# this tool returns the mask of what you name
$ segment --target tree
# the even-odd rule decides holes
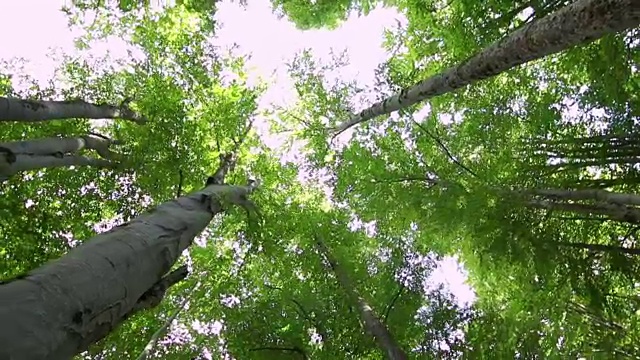
[[[318,251],[326,260],[329,264],[329,266],[335,274],[343,290],[347,293],[349,298],[353,301],[355,306],[358,310],[363,325],[366,329],[375,339],[378,345],[385,355],[387,359],[407,359],[407,355],[398,345],[391,334],[374,313],[372,309],[357,291],[351,282],[348,276],[340,266],[337,261],[328,248],[321,239],[316,239],[316,243]]]
[[[564,50],[572,46],[589,42],[599,38],[609,33],[626,30],[639,24],[634,14],[640,5],[634,1],[608,1],[580,0],[540,19],[526,25],[456,66],[450,68],[441,73],[420,82],[358,113],[336,127],[334,136],[357,124],[367,121],[381,115],[402,109],[428,99],[499,74],[514,67],[545,56]]]
[[[246,207],[248,203],[247,197],[254,189],[255,185],[241,186],[226,185],[218,181],[236,164],[224,160],[214,177],[215,181],[200,190],[159,206],[153,210],[125,224],[97,236],[55,261],[0,286],[2,312],[0,314],[3,323],[12,325],[3,327],[1,333],[3,357],[12,358],[68,358],[86,349],[136,312],[158,305],[162,299],[166,290],[175,280],[166,284],[171,275],[166,275],[183,251],[191,245],[195,236],[202,232],[216,214],[223,212],[225,207],[232,204]]]
[[[262,359],[381,359],[379,346],[360,321],[361,309],[376,309],[376,318],[367,317],[374,329],[386,331],[408,356],[423,358],[543,358],[548,359],[638,357],[637,257],[638,225],[623,213],[636,214],[638,185],[636,133],[638,108],[637,29],[605,35],[598,40],[532,61],[469,86],[431,98],[429,106],[408,106],[382,122],[359,127],[348,144],[328,144],[326,131],[335,119],[347,118],[366,89],[380,99],[451,67],[509,34],[567,5],[568,1],[394,1],[408,22],[386,33],[384,44],[393,55],[378,69],[376,85],[356,83],[340,72],[344,55],[321,64],[308,50],[292,60],[290,70],[299,98],[294,105],[267,111],[257,105],[262,87],[247,87],[243,59],[213,46],[201,14],[183,3],[154,9],[144,4],[100,2],[96,21],[78,43],[88,47],[93,39],[115,34],[144,56],[111,62],[64,57],[65,89],[32,87],[17,95],[11,88],[18,71],[9,66],[12,82],[0,75],[0,96],[27,99],[91,99],[97,103],[117,104],[122,97],[136,98],[135,108],[151,120],[143,127],[127,121],[108,122],[99,132],[119,141],[129,167],[112,169],[81,168],[28,171],[12,177],[0,186],[0,249],[2,278],[41,273],[38,267],[54,258],[73,259],[97,246],[117,246],[103,240],[144,225],[139,219],[163,219],[165,209],[187,214],[174,205],[194,204],[201,228],[208,214],[189,194],[199,193],[208,174],[213,183],[223,181],[210,166],[235,158],[235,169],[225,177],[230,184],[244,181],[247,174],[258,174],[262,188],[250,197],[260,204],[261,218],[230,208],[215,217],[172,267],[157,257],[136,256],[134,266],[153,265],[154,277],[143,271],[126,278],[108,278],[122,290],[125,283],[135,288],[127,302],[130,316],[77,359],[134,359],[152,342],[149,358],[178,359],[204,357]],[[54,121],[35,124],[4,122],[3,142],[86,136],[96,129],[86,121]],[[464,304],[433,282],[442,258],[463,264],[477,297]],[[270,146],[251,135],[239,146],[247,120],[256,117],[278,131],[287,131],[299,157],[289,161]],[[318,24],[342,17],[341,9],[357,11],[364,2],[316,3],[322,14],[290,7],[309,23]],[[319,259],[315,237],[325,239],[344,284]],[[110,227],[109,222],[132,223],[77,245]],[[16,279],[0,289],[27,288],[33,284]],[[351,289],[366,295],[366,304],[356,302]],[[171,315],[188,298],[189,303],[170,324]],[[114,273],[102,256],[95,263]],[[140,215],[146,209],[162,203],[155,213]],[[183,219],[184,229],[196,230],[190,219]],[[174,222],[156,228],[163,234]],[[172,247],[171,261],[182,247]]]

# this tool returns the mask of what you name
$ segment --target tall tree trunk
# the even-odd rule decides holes
[[[119,118],[129,120],[141,124],[145,123],[147,119],[131,110],[124,104],[120,106],[116,106],[104,104],[93,104],[81,100],[63,101],[30,100],[14,98],[0,97],[0,121],[38,122],[47,120],[80,118],[93,119],[110,119]]]
[[[19,172],[44,168],[77,166],[115,167],[122,158],[119,154],[110,150],[110,146],[117,142],[104,137],[89,135],[88,136],[61,138],[55,137],[32,140],[0,143],[0,152],[4,156],[0,156],[0,181],[5,180]],[[95,159],[77,155],[82,149],[93,149],[104,159]]]
[[[372,309],[358,293],[345,271],[338,263],[321,239],[316,238],[316,245],[319,252],[327,259],[341,286],[352,301],[354,301],[359,312],[361,320],[365,328],[375,339],[380,348],[389,360],[404,360],[408,358],[403,350],[399,347],[386,327],[378,318]]]
[[[579,0],[563,8],[538,20],[532,22],[515,31],[506,37],[496,42],[460,64],[420,82],[354,115],[335,129],[334,136],[357,124],[367,121],[381,115],[390,113],[433,97],[447,93],[539,58],[556,53],[573,46],[590,42],[607,34],[622,31],[633,27],[640,23],[640,0]]]
[[[85,242],[62,257],[9,282],[0,285],[0,359],[69,359],[103,337],[132,314],[139,310],[157,305],[166,291],[162,276],[169,271],[183,251],[192,244],[194,237],[206,227],[214,215],[223,211],[223,206],[248,200],[246,196],[254,190],[253,186],[238,186],[218,184],[214,182],[203,189],[165,203],[127,223],[100,234]],[[222,168],[228,169],[233,165],[223,161]]]
[[[580,180],[574,183],[576,187],[583,189],[590,188],[597,188],[601,189],[608,188],[616,186],[631,185],[635,185],[640,183],[640,178],[626,175],[628,176],[610,179],[588,179]]]

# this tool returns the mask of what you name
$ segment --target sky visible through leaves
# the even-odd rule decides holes
[[[0,50],[0,124],[0,323],[0,357],[103,359],[394,359],[640,359],[640,130],[640,1],[620,0],[477,1],[473,0],[263,0],[247,1],[27,0],[7,3],[0,12],[0,28],[6,39]]]
[[[245,9],[227,1],[219,3],[216,17],[223,25],[217,33],[216,44],[229,46],[236,43],[241,54],[252,54],[248,64],[252,76],[270,81],[269,88],[260,101],[263,105],[274,104],[285,106],[295,102],[296,96],[292,88],[292,83],[286,71],[285,62],[304,48],[310,48],[318,59],[329,60],[332,52],[337,53],[346,49],[351,63],[328,77],[339,77],[346,81],[353,79],[364,85],[373,83],[374,68],[388,57],[378,40],[382,35],[383,29],[407,20],[394,9],[377,8],[365,17],[360,17],[354,14],[336,30],[299,30],[290,22],[285,19],[279,19],[271,12],[271,4],[265,0],[251,1]],[[41,82],[50,79],[58,63],[54,54],[60,53],[71,54],[75,52],[73,38],[79,35],[67,26],[67,19],[59,10],[65,1],[24,0],[5,4],[0,18],[0,31],[8,36],[5,44],[0,50],[0,58],[9,59],[16,57],[27,60],[24,71]],[[465,270],[454,258],[446,257],[432,276],[431,281],[435,284],[442,283],[449,287],[461,303],[473,302],[474,297],[473,291],[465,282]],[[99,57],[108,53],[113,59],[129,56],[121,40],[113,38],[93,45],[89,53]],[[283,136],[269,134],[263,122],[264,142],[276,148],[282,144]],[[285,159],[294,158],[295,153],[283,153]],[[47,31],[36,31],[30,24],[38,24],[38,28]],[[347,132],[343,137],[351,135]]]

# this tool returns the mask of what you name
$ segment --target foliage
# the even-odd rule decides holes
[[[624,195],[638,192],[638,118],[637,29],[551,56],[399,112],[388,118],[356,127],[350,139],[329,139],[328,129],[365,105],[363,84],[330,78],[349,62],[344,53],[323,64],[307,49],[286,64],[298,97],[292,105],[267,111],[258,106],[267,84],[249,85],[246,59],[213,45],[215,2],[182,1],[159,9],[140,2],[75,1],[68,11],[71,21],[86,28],[77,45],[88,49],[95,40],[115,36],[125,43],[131,56],[120,60],[65,56],[52,84],[39,86],[8,62],[0,79],[0,94],[41,99],[72,99],[118,103],[126,98],[151,121],[143,127],[122,121],[94,122],[80,120],[31,124],[3,124],[3,141],[78,134],[94,129],[124,142],[128,168],[115,170],[54,169],[17,176],[0,185],[1,278],[10,278],[58,257],[96,232],[136,216],[148,207],[202,187],[222,155],[234,149],[248,123],[266,121],[272,132],[291,130],[287,146],[303,153],[297,161],[285,161],[252,130],[238,151],[238,165],[225,181],[242,184],[250,175],[260,178],[261,186],[252,198],[260,207],[264,222],[254,225],[240,209],[218,216],[183,257],[192,275],[171,289],[158,309],[137,314],[78,359],[134,359],[193,288],[189,303],[153,352],[155,358],[324,359],[382,359],[383,353],[363,326],[353,303],[313,244],[318,236],[324,239],[356,288],[403,349],[416,357],[437,359],[484,358],[637,358],[639,261],[625,250],[637,247],[638,221],[614,221],[605,214],[561,208],[562,199],[535,197],[536,190],[570,191],[604,189]],[[459,62],[518,27],[566,5],[566,1],[519,2],[507,1],[273,1],[274,11],[294,22],[299,28],[336,27],[353,12],[365,15],[377,5],[394,6],[407,17],[406,25],[387,31],[383,43],[391,56],[377,71],[376,100]],[[464,304],[447,289],[431,282],[444,256],[455,256],[466,269],[478,299]],[[90,25],[79,20],[88,10],[98,13]],[[595,207],[604,203],[587,199],[580,204]],[[551,209],[534,206],[537,201],[550,201]]]

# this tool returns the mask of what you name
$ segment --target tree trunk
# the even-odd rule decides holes
[[[59,157],[55,156],[44,156],[22,155],[16,155],[14,163],[6,163],[0,159],[0,181],[6,180],[17,173],[25,171],[48,168],[52,168],[76,166],[92,166],[100,168],[114,168],[116,163],[103,159],[99,159],[76,155],[67,155]]]
[[[122,160],[121,155],[110,150],[110,146],[116,142],[106,138],[88,135],[74,138],[62,138],[54,137],[32,140],[0,143],[0,150],[4,156],[0,158],[0,182],[19,172],[44,168],[50,168],[72,166],[83,166],[112,167],[116,166],[116,161]],[[77,155],[82,149],[93,149],[104,159],[95,159]]]
[[[390,113],[433,97],[447,93],[492,76],[539,58],[556,53],[573,46],[593,41],[607,34],[618,32],[634,27],[640,22],[640,0],[579,0],[563,8],[526,25],[491,45],[465,61],[400,92],[354,115],[335,129],[335,136],[355,125],[369,120],[381,115]]]
[[[586,179],[577,181],[573,184],[577,187],[582,189],[589,188],[599,188],[601,189],[606,188],[610,188],[616,186],[631,185],[635,185],[640,183],[640,178],[631,176],[625,176],[617,178],[609,179]]]
[[[239,186],[212,184],[201,190],[165,203],[129,222],[92,238],[59,259],[30,272],[24,276],[0,286],[0,358],[25,360],[48,359],[69,359],[105,335],[145,303],[148,298],[158,301],[154,287],[171,268],[183,251],[190,246],[195,236],[207,226],[214,215],[223,211],[223,202],[234,197],[245,196],[254,189],[249,186]]]
[[[338,263],[324,243],[320,239],[316,239],[316,245],[320,253],[327,259],[341,286],[347,294],[355,303],[360,315],[361,320],[366,330],[373,336],[381,350],[385,353],[387,359],[392,360],[404,360],[408,358],[403,350],[399,347],[386,327],[378,318],[375,314],[373,310],[359,294],[351,282],[348,276]]]
[[[607,202],[615,204],[640,205],[640,196],[634,194],[616,193],[603,190],[594,189],[574,190],[544,189],[534,190],[527,191],[533,195],[537,195],[549,198],[554,198],[566,200],[592,200],[598,202]]]
[[[529,206],[535,208],[550,210],[558,210],[577,213],[602,215],[607,216],[610,220],[635,224],[640,224],[640,209],[622,205],[604,203],[596,204],[583,204],[560,202],[541,200],[532,200],[525,202]]]
[[[81,100],[63,101],[29,100],[14,98],[0,97],[0,121],[8,121],[37,122],[49,120],[82,118],[91,119],[110,119],[119,118],[129,120],[143,125],[148,119],[136,113],[124,105],[118,106],[103,104],[93,104]]]

